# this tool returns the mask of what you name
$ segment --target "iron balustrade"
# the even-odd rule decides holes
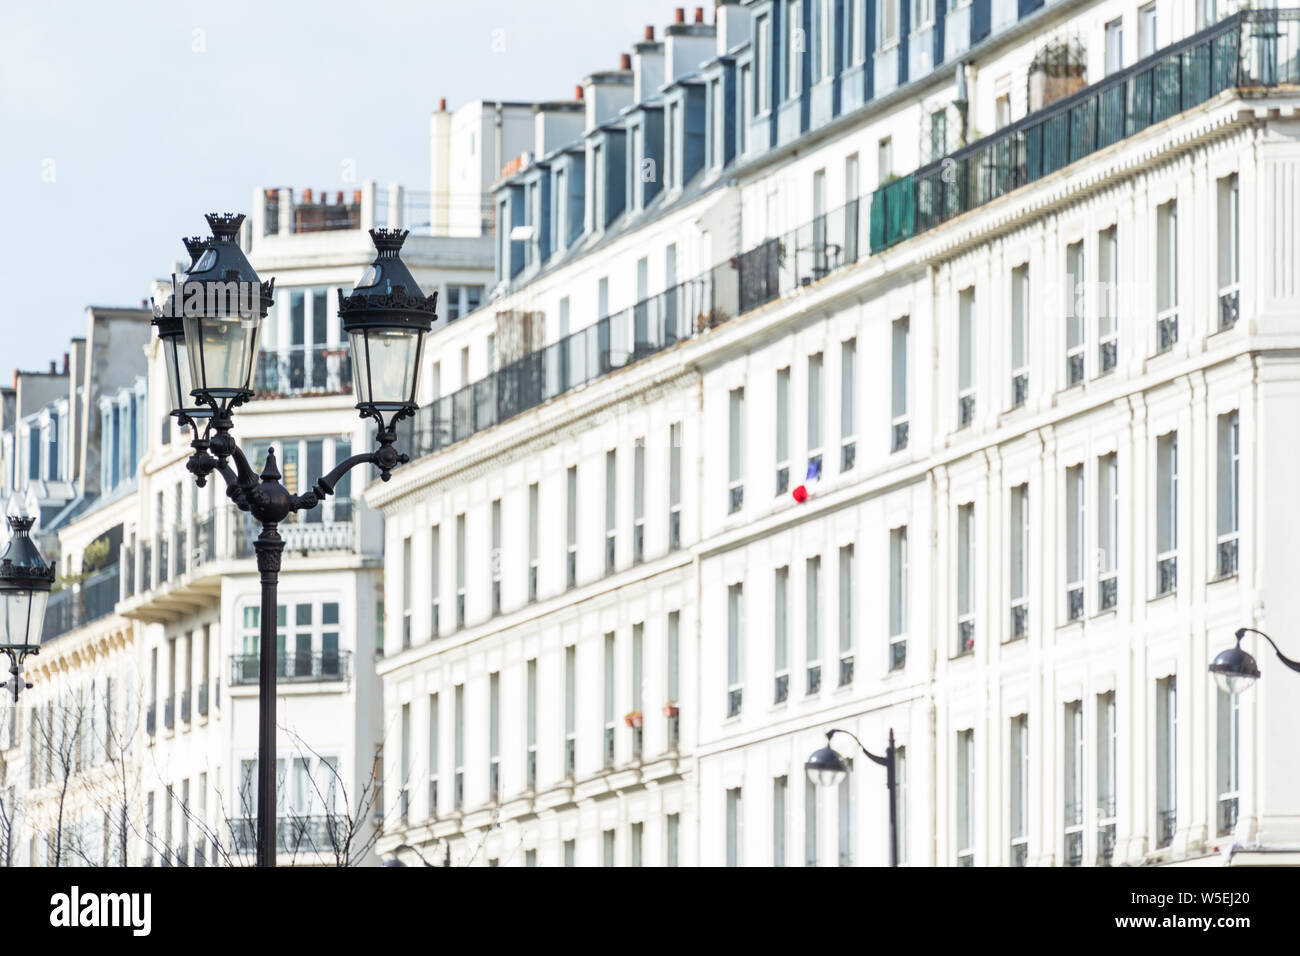
[[[839,662],[839,686],[843,687],[851,684],[854,676],[854,658],[851,656],[845,656]]]
[[[840,468],[841,472],[846,472],[853,469],[856,461],[856,444],[850,441],[843,444],[841,448],[841,461]]]
[[[1013,374],[1012,383],[1012,408],[1017,408],[1025,404],[1027,400],[1029,388],[1028,370],[1018,370]]]
[[[344,814],[323,814],[306,816],[289,815],[276,820],[276,851],[281,854],[312,853],[332,854],[345,845],[348,839],[348,820]],[[256,838],[257,822],[255,818],[244,817],[227,820],[231,832],[233,853],[246,854],[255,852],[257,843]]]
[[[1217,573],[1220,578],[1228,577],[1236,574],[1238,569],[1238,535],[1236,531],[1219,536],[1217,543]]]
[[[1067,611],[1068,621],[1072,622],[1081,619],[1084,615],[1084,588],[1082,584],[1074,584],[1067,589]]]
[[[788,699],[789,685],[789,674],[780,674],[775,677],[774,684],[774,703],[779,704],[784,702]]]
[[[1010,846],[1011,860],[1010,865],[1014,867],[1027,867],[1028,853],[1027,837],[1017,837],[1012,840]]]
[[[1178,311],[1174,309],[1161,313],[1157,318],[1157,354],[1171,350],[1178,340]]]
[[[1157,818],[1158,831],[1157,836],[1157,847],[1165,847],[1171,844],[1176,830],[1177,814],[1176,808],[1158,811]]]
[[[121,577],[121,565],[114,564],[89,574],[80,581],[53,593],[49,596],[41,637],[42,643],[101,619],[113,613],[116,604],[120,597]]]
[[[1085,378],[1085,358],[1083,347],[1079,346],[1067,353],[1067,386],[1072,387],[1082,383]]]
[[[1012,602],[1010,609],[1010,640],[1016,640],[1026,638],[1028,634],[1029,608],[1027,598],[1020,598]]]
[[[164,702],[164,728],[169,731],[174,730],[175,720],[175,700],[174,696],[168,696]]]
[[[782,495],[789,491],[789,466],[778,467],[776,478],[776,495]]]
[[[156,702],[151,702],[146,709],[146,717],[145,722],[147,735],[151,737],[156,736]]]
[[[1103,611],[1114,609],[1117,605],[1118,590],[1117,585],[1117,572],[1111,571],[1101,576],[1098,582],[1098,608]]]
[[[1112,822],[1100,825],[1097,830],[1097,865],[1110,865],[1113,859],[1116,839],[1116,825]]]
[[[1300,81],[1300,9],[1243,11],[1163,49],[992,134],[878,188],[871,197],[870,248],[873,255],[1056,172],[1081,159],[1200,104],[1230,88],[1275,86]]]
[[[975,645],[975,620],[969,616],[958,621],[958,656],[966,654],[973,653]]]
[[[807,676],[806,693],[809,695],[819,693],[821,686],[821,669],[819,665],[816,665],[807,667]]]
[[[1238,287],[1234,286],[1223,290],[1219,293],[1219,326],[1221,330],[1233,327],[1239,318],[1240,310],[1240,293]]]
[[[894,671],[904,668],[906,661],[907,642],[905,638],[899,639],[895,638],[891,638],[889,650],[889,670]]]
[[[351,650],[323,650],[319,651],[283,651],[277,655],[277,681],[283,683],[306,682],[332,682],[348,680]],[[259,679],[260,667],[257,653],[231,656],[231,686],[257,685]]]
[[[726,715],[729,719],[738,716],[741,712],[743,697],[743,689],[739,688],[728,689]]]
[[[1157,596],[1162,596],[1173,593],[1177,588],[1177,555],[1160,555],[1157,561]]]
[[[262,349],[256,358],[252,387],[257,397],[288,397],[312,395],[335,395],[350,394],[353,388],[353,374],[350,350],[346,343],[316,345],[297,345]]]
[[[191,723],[191,690],[186,689],[181,692],[180,701],[180,719],[186,723]]]
[[[1239,799],[1236,793],[1220,794],[1217,803],[1217,822],[1219,835],[1231,835],[1235,830],[1238,817]]]
[[[1113,333],[1110,337],[1099,342],[1099,375],[1107,375],[1114,370],[1117,364],[1117,340]]]
[[[151,545],[147,541],[142,543],[141,548],[141,585],[138,591],[146,591],[152,589]]]
[[[891,454],[903,450],[907,447],[909,438],[909,421],[905,419],[901,420],[897,420],[892,423],[891,436]]]

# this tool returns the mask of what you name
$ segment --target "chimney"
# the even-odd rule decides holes
[[[438,105],[438,112],[446,112],[446,104],[447,102],[445,97],[440,97]]]
[[[354,190],[352,200],[353,204],[359,205],[361,203],[362,191],[360,190]]]
[[[51,359],[49,370],[50,374],[57,374],[57,366],[55,361]]]
[[[694,22],[697,24],[704,24],[704,11],[702,7],[696,7],[694,15]]]
[[[309,188],[305,188],[303,191],[302,200],[304,204],[310,204],[313,200],[313,191]]]
[[[69,371],[69,353],[65,352],[63,355],[63,374],[67,375]],[[144,304],[143,299],[142,301],[142,307]]]
[[[645,28],[644,39],[649,42],[653,42],[655,38],[655,30],[653,25],[647,25]]]
[[[580,101],[584,100],[584,87],[580,84],[575,84],[574,99]]]
[[[685,8],[675,8],[675,24],[685,24]]]
[[[620,54],[620,62],[619,67],[620,71],[627,71],[631,69],[631,56],[627,53]]]

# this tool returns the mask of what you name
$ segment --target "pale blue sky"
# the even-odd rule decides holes
[[[339,190],[344,159],[355,160],[357,178],[428,189],[428,115],[442,96],[451,108],[478,98],[530,100],[571,97],[574,85],[593,70],[617,68],[618,58],[654,23],[658,37],[680,4],[691,19],[695,5],[655,0],[451,0],[268,2],[6,0],[0,7],[0,34],[6,41],[0,64],[0,182],[4,183],[0,238],[0,382],[10,383],[13,368],[42,369],[66,350],[69,337],[85,334],[85,305],[136,305],[183,252],[179,237],[204,231],[204,211],[248,211],[251,192],[257,185]]]

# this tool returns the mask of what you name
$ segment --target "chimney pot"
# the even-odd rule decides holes
[[[675,8],[675,24],[685,24],[685,8]]]
[[[68,375],[69,367],[69,353],[65,352],[63,355],[63,373]],[[142,305],[144,304],[142,300]]]
[[[579,84],[575,85],[574,100],[584,100],[584,90],[583,85]]]
[[[620,54],[620,70],[625,71],[631,69],[631,56],[627,53]]]
[[[302,198],[303,204],[310,204],[313,200],[313,194],[311,188],[304,188]]]
[[[704,11],[702,7],[697,7],[695,10],[694,21],[696,24],[700,24],[704,23]]]
[[[446,104],[447,102],[445,97],[439,99],[438,109],[441,113],[446,111]]]
[[[655,38],[655,29],[653,25],[647,25],[645,28],[645,41],[653,41]]]
[[[362,195],[362,191],[358,189],[353,191],[353,195],[352,200],[354,204],[360,204]]]
[[[52,374],[56,373],[57,366],[55,361],[51,359],[50,364],[49,372]]]

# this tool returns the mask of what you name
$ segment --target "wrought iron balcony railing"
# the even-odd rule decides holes
[[[352,391],[353,381],[350,348],[345,344],[300,345],[263,349],[258,355],[254,371],[253,390],[260,397],[283,397],[348,394]]]
[[[1067,588],[1067,619],[1072,622],[1081,619],[1084,615],[1084,588],[1082,583],[1072,585]]]
[[[1221,578],[1236,574],[1238,569],[1238,535],[1235,531],[1219,536],[1217,543],[1217,575]]]
[[[313,853],[334,854],[337,849],[342,849],[348,838],[348,821],[344,814],[334,814],[303,816],[291,815],[286,816],[282,813],[276,820],[276,849],[279,854],[308,854]],[[236,818],[227,820],[231,831],[233,851],[238,854],[254,853],[256,847],[257,820],[253,818]]]
[[[51,594],[48,600],[41,638],[42,643],[101,619],[111,614],[120,597],[121,565],[114,564],[88,575],[80,581]]]
[[[893,671],[905,668],[907,653],[907,642],[905,637],[891,637],[889,648],[889,670]]]
[[[1234,286],[1221,290],[1219,296],[1219,329],[1227,329],[1233,327],[1239,318],[1240,304],[1240,293],[1238,287]]]
[[[1113,609],[1117,606],[1117,572],[1111,571],[1102,575],[1098,582],[1098,608],[1102,611]]]
[[[779,704],[784,702],[788,699],[789,689],[789,674],[780,674],[775,677],[774,682],[774,704]]]
[[[277,680],[281,683],[306,682],[332,682],[348,680],[351,650],[324,650],[309,652],[284,652],[277,656]],[[259,655],[234,655],[231,659],[231,686],[244,686],[258,683],[260,670]]]
[[[807,668],[807,688],[806,692],[809,696],[820,692],[821,684],[821,669],[819,665],[815,665]]]
[[[1173,593],[1177,588],[1177,554],[1166,554],[1158,557],[1157,564],[1157,597]]]

